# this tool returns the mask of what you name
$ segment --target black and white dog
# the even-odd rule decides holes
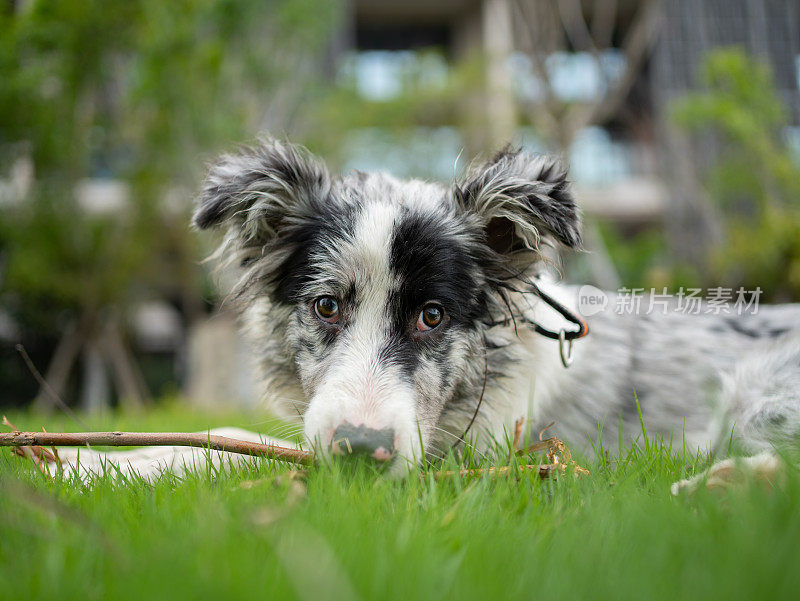
[[[763,307],[755,314],[736,316],[666,314],[630,315],[602,312],[589,319],[590,334],[574,344],[571,367],[565,367],[559,354],[586,330],[575,313],[577,289],[549,283],[537,275],[542,267],[541,245],[549,240],[572,249],[581,246],[580,217],[562,166],[547,156],[505,151],[470,169],[460,181],[447,185],[356,172],[340,177],[332,175],[321,162],[296,145],[272,140],[221,158],[208,174],[194,219],[197,228],[221,227],[227,233],[218,254],[242,270],[236,293],[244,302],[244,329],[257,353],[267,395],[286,400],[302,415],[305,438],[320,453],[361,453],[390,463],[391,472],[405,472],[426,454],[440,454],[468,440],[482,450],[503,439],[521,416],[535,432],[554,420],[556,434],[578,448],[601,436],[612,441],[641,433],[637,399],[648,431],[695,449],[710,449],[732,434],[749,452],[762,453],[742,464],[747,469],[773,471],[779,462],[763,450],[800,437],[800,305]],[[732,466],[723,463],[716,471],[722,477]]]

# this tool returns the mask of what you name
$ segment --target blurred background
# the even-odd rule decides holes
[[[681,286],[763,289],[762,301],[800,301],[800,7],[796,0],[359,0],[334,2],[321,0],[0,0],[0,407],[52,410],[54,394],[73,407],[91,412],[150,406],[170,400],[196,407],[255,407],[259,397],[247,367],[248,350],[237,339],[234,318],[223,305],[225,286],[201,260],[213,249],[213,236],[199,236],[188,228],[192,202],[208,160],[265,132],[304,144],[338,170],[390,170],[398,175],[450,180],[475,156],[509,143],[565,156],[585,215],[588,252],[566,263],[565,278],[612,289],[624,286],[675,290]],[[48,384],[37,381],[27,357]]]

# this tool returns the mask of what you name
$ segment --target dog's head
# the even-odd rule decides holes
[[[193,222],[198,228],[223,227],[228,233],[220,252],[244,269],[238,290],[249,306],[247,329],[262,353],[265,372],[277,366],[299,380],[306,395],[303,418],[306,438],[323,453],[338,450],[363,451],[381,460],[397,454],[411,460],[435,443],[443,414],[457,415],[463,428],[468,423],[485,379],[486,329],[508,309],[506,292],[521,283],[536,258],[541,236],[571,247],[580,245],[578,213],[560,164],[545,156],[506,151],[471,169],[462,180],[448,186],[417,181],[400,181],[383,174],[354,173],[334,178],[322,163],[297,146],[269,140],[235,155],[225,155],[209,172]]]

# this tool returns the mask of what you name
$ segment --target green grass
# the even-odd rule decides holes
[[[688,499],[670,497],[669,483],[707,467],[707,458],[691,457],[658,441],[642,439],[616,459],[590,462],[590,477],[541,481],[534,475],[434,482],[431,474],[401,482],[382,479],[365,469],[321,468],[312,470],[304,484],[285,477],[287,466],[265,462],[230,473],[190,475],[182,480],[166,478],[154,484],[99,478],[90,488],[48,479],[4,450],[0,462],[0,598],[69,599],[343,599],[670,599],[795,599],[800,592],[800,477],[792,471],[785,486],[768,493],[755,486],[718,496],[703,492]],[[173,407],[136,415],[110,415],[91,424],[92,428],[186,430],[222,425],[262,428],[252,416],[199,414]],[[10,417],[20,428],[76,429],[62,419],[18,414]]]

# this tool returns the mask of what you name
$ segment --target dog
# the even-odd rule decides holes
[[[695,489],[703,482],[725,482],[740,471],[774,477],[781,463],[772,452],[775,445],[796,443],[800,434],[800,305],[775,305],[744,315],[626,314],[604,311],[585,319],[577,313],[578,289],[548,280],[543,249],[549,245],[577,251],[581,246],[581,217],[563,166],[552,157],[508,149],[470,167],[464,176],[450,184],[398,179],[384,173],[333,175],[320,160],[301,147],[270,138],[219,159],[208,172],[193,220],[195,228],[224,230],[224,240],[215,255],[240,274],[234,294],[242,303],[243,330],[251,342],[266,394],[301,417],[305,439],[321,457],[361,455],[401,476],[424,459],[468,446],[485,453],[505,439],[522,416],[533,433],[555,421],[554,432],[574,448],[591,451],[599,443],[634,439],[646,424],[648,434],[668,438],[691,450],[715,450],[732,438],[753,457],[744,462],[718,464],[700,478],[676,483],[672,492]]]

